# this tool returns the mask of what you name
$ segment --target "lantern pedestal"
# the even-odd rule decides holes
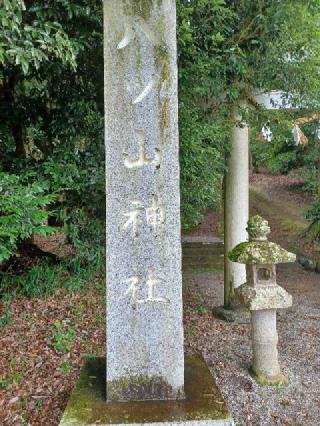
[[[235,262],[246,264],[247,278],[248,282],[235,289],[235,294],[238,299],[251,313],[253,359],[251,373],[258,383],[272,385],[288,382],[285,376],[281,374],[277,351],[278,337],[276,323],[276,310],[292,307],[292,296],[276,283],[276,263],[295,262],[296,255],[286,251],[278,245],[267,240],[267,236],[270,231],[268,222],[259,216],[255,216],[248,221],[249,242],[242,242],[229,253],[229,259]]]
[[[258,383],[273,385],[283,382],[287,383],[287,379],[280,372],[280,366],[278,360],[278,352],[277,348],[278,340],[278,335],[276,327],[276,309],[271,310],[251,311],[252,337],[253,359],[251,370],[251,373]]]

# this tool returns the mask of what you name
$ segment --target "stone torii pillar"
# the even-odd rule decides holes
[[[247,123],[243,122],[242,117],[236,112],[233,117],[235,124],[232,131],[231,144],[231,152],[227,163],[228,169],[225,177],[224,200],[224,241],[225,245],[224,270],[224,306],[215,309],[216,314],[220,317],[227,320],[233,320],[237,317],[236,312],[228,312],[233,307],[234,295],[234,291],[241,285],[246,282],[246,270],[244,265],[231,262],[228,258],[228,253],[238,244],[243,241],[247,240],[246,224],[249,218],[249,127]],[[268,110],[291,110],[294,108],[287,99],[284,92],[280,91],[274,91],[270,92],[258,92],[253,97],[254,102],[258,105],[262,106]],[[244,101],[238,105],[243,109],[247,106]]]
[[[246,281],[246,270],[244,265],[233,263],[228,258],[228,253],[239,243],[247,239],[246,225],[249,218],[249,132],[247,123],[243,122],[242,118],[237,111],[233,118],[235,123],[232,130],[231,145],[231,152],[227,163],[228,169],[225,177],[224,188],[224,244],[225,248],[224,265],[224,308],[231,308],[234,290]],[[246,104],[242,103],[240,107],[244,108]]]

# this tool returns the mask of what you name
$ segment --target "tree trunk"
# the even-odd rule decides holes
[[[24,128],[21,123],[14,123],[12,127],[12,132],[15,143],[15,150],[16,156],[22,158],[26,158],[26,147],[25,145],[26,141]]]
[[[25,136],[25,130],[22,121],[21,117],[17,117],[15,109],[15,91],[19,76],[15,73],[12,73],[5,78],[2,88],[3,102],[4,103],[3,107],[5,112],[4,119],[8,124],[11,129],[12,134],[15,144],[15,150],[16,156],[24,158],[26,157]]]

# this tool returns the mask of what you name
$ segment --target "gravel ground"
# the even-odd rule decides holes
[[[293,307],[278,314],[279,349],[282,370],[289,380],[289,384],[276,387],[257,385],[248,373],[251,357],[250,325],[228,324],[211,316],[211,308],[223,304],[223,273],[193,273],[185,276],[186,290],[198,300],[196,294],[202,294],[204,302],[208,307],[207,314],[195,316],[194,311],[186,314],[186,345],[188,351],[200,352],[204,357],[218,383],[237,425],[255,426],[288,425],[320,425],[320,396],[319,392],[320,378],[320,322],[320,288],[319,275],[304,271],[299,265],[283,265],[278,268],[278,283],[284,287],[293,295],[294,301]]]
[[[185,312],[186,320],[185,330],[187,351],[200,352],[204,357],[218,383],[237,425],[253,426],[292,425],[317,426],[320,422],[320,274],[304,271],[298,264],[278,265],[278,283],[288,290],[293,296],[293,307],[278,313],[279,352],[282,370],[289,380],[289,385],[274,387],[258,385],[247,372],[251,362],[250,324],[229,324],[219,320],[211,315],[211,308],[223,304],[223,272],[188,272],[184,276],[187,298],[193,309]],[[279,176],[261,173],[251,176],[251,214],[260,214],[267,218],[272,228],[270,239],[291,248],[293,235],[301,227],[305,227],[304,209],[313,201],[299,190],[302,180],[294,176]],[[205,240],[210,236],[217,235],[222,220],[221,213],[207,212],[198,228],[190,235],[200,240],[202,235]],[[312,256],[318,257],[312,246],[308,247],[303,240],[298,242],[297,246]],[[207,306],[206,313],[203,305]]]

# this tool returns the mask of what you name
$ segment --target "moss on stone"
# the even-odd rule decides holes
[[[138,75],[139,83],[142,87],[143,85],[143,60],[142,55],[141,44],[140,43],[136,43],[135,59],[136,63],[136,69],[139,71],[137,77]]]
[[[288,384],[288,379],[282,374],[280,374],[275,377],[271,378],[262,373],[258,373],[254,371],[252,367],[248,370],[257,383],[261,385],[278,386],[284,384]]]
[[[241,243],[234,248],[228,255],[228,257],[231,261],[244,264],[274,264],[292,262],[296,261],[296,255],[287,251],[277,244],[272,242],[266,241],[252,241]]]
[[[263,241],[267,240],[267,236],[270,232],[270,228],[267,220],[263,219],[260,215],[255,215],[249,219],[247,229],[249,236],[250,240],[253,241]]]
[[[156,400],[163,399],[167,400],[174,399],[184,399],[184,390],[180,389],[176,391],[162,378],[158,376],[149,377],[141,376],[129,376],[127,377],[107,383],[107,391],[108,401],[129,401]]]
[[[146,20],[150,19],[152,12],[155,8],[160,8],[162,4],[163,0],[126,0],[124,6],[124,12],[125,12],[127,16],[140,16]]]
[[[105,359],[90,359],[82,371],[76,387],[72,394],[61,422],[59,426],[69,426],[73,425],[82,426],[97,424],[136,424],[165,422],[172,423],[189,422],[205,420],[220,420],[222,425],[229,426],[233,424],[227,408],[217,387],[205,363],[201,358],[187,356],[185,364],[185,386],[187,398],[183,400],[126,402],[106,402],[105,387]]]
[[[270,232],[270,228],[267,221],[259,216],[257,215],[249,218],[247,230],[249,235],[249,242],[243,242],[237,245],[228,255],[228,257],[231,261],[244,264],[272,264],[292,262],[296,261],[296,255],[287,251],[277,244],[267,240],[267,236]]]
[[[170,99],[167,97],[163,99],[161,107],[160,116],[160,129],[161,143],[164,143],[166,140],[166,131],[170,126]]]
[[[160,131],[161,143],[164,143],[166,140],[166,131],[170,126],[171,115],[170,102],[170,98],[167,96],[161,99],[161,89],[164,85],[167,91],[171,84],[170,57],[168,49],[163,40],[156,48],[156,67],[160,74],[159,96],[160,106]],[[157,30],[158,34],[163,34],[164,30],[162,26],[162,22],[160,18]]]
[[[125,14],[128,16],[140,16],[147,20],[150,18],[153,8],[154,4],[154,0],[134,0],[132,1],[126,1],[124,8]]]

